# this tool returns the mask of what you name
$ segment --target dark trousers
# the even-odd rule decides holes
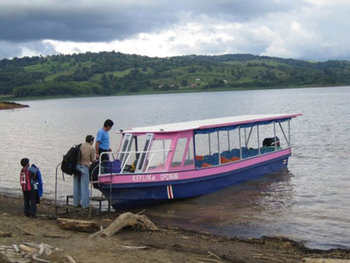
[[[105,173],[105,170],[107,169],[105,169],[109,160],[109,155],[105,154],[106,155],[102,155],[101,160],[101,172],[104,173]],[[99,151],[99,155],[101,155],[101,153],[108,152],[110,151],[99,148],[98,153]]]
[[[29,191],[23,191],[24,201],[24,213],[26,217],[32,216],[32,217],[36,216],[36,212],[37,198],[37,190],[31,190]]]

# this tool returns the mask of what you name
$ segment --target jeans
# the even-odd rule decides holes
[[[31,190],[29,191],[23,191],[24,203],[24,214],[28,217],[35,217],[36,215],[37,196],[37,190]]]
[[[76,165],[76,170],[80,172],[76,174],[74,174],[74,183],[73,192],[74,206],[79,206],[81,201],[82,208],[88,208],[89,206],[89,194],[90,196],[89,187],[89,171],[87,166],[79,164]]]

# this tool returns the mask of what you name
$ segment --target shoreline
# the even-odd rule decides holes
[[[167,91],[165,92],[153,91],[135,92],[137,93],[129,92],[119,93],[108,95],[91,94],[81,95],[75,96],[77,95],[65,95],[43,96],[39,96],[17,97],[9,95],[3,98],[7,100],[11,99],[13,101],[41,100],[60,99],[85,98],[103,97],[124,96],[152,95],[164,95],[194,93],[216,92],[239,91],[249,91],[272,90],[300,89],[326,88],[349,87],[350,89],[350,85],[344,84],[345,85],[340,85],[328,86],[330,85],[322,86],[318,85],[296,86],[288,86],[282,87],[278,86],[264,87],[234,88],[222,88],[200,89],[202,90],[194,89],[190,89]],[[0,103],[2,101],[0,96]]]
[[[350,249],[339,249],[323,250],[307,248],[300,242],[281,237],[241,238],[231,238],[183,229],[169,225],[157,225],[161,231],[144,231],[127,228],[108,238],[90,238],[91,234],[60,229],[56,222],[55,205],[52,200],[42,199],[37,212],[38,218],[34,219],[27,218],[23,214],[23,199],[19,197],[11,197],[0,194],[0,233],[9,233],[8,237],[0,237],[0,246],[9,246],[26,242],[40,242],[60,248],[64,252],[56,253],[46,258],[52,262],[64,262],[64,255],[70,255],[78,262],[202,262],[302,262],[308,258],[306,262],[320,262],[309,260],[324,258],[331,259],[350,259]],[[75,213],[57,216],[82,220],[92,220],[104,228],[112,222],[119,214],[118,212],[104,212],[100,214],[94,208],[91,219],[87,210],[81,210]],[[0,253],[0,262],[10,262],[2,258]],[[144,214],[147,216],[147,210]]]
[[[22,108],[26,108],[30,106],[28,105],[26,105],[15,102],[5,101],[1,102],[0,100],[0,110],[10,110]]]

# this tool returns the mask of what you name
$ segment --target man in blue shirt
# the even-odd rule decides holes
[[[96,145],[95,143],[96,151],[96,158],[98,159],[103,152],[107,152],[111,151],[109,144],[109,135],[108,133],[112,128],[114,124],[112,120],[108,119],[104,122],[104,126],[98,131],[96,138]],[[102,157],[101,161],[103,162],[107,160],[109,160],[108,155],[102,155]]]

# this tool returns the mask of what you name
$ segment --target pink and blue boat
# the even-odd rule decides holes
[[[244,181],[251,180],[267,174],[278,173],[287,169],[288,160],[291,155],[291,120],[302,114],[270,114],[268,115],[253,115],[237,116],[168,124],[137,128],[121,131],[122,137],[118,151],[114,153],[103,153],[109,156],[109,162],[100,166],[96,187],[101,191],[115,209],[122,210],[133,207],[145,206],[168,201],[194,197],[211,193]]]

